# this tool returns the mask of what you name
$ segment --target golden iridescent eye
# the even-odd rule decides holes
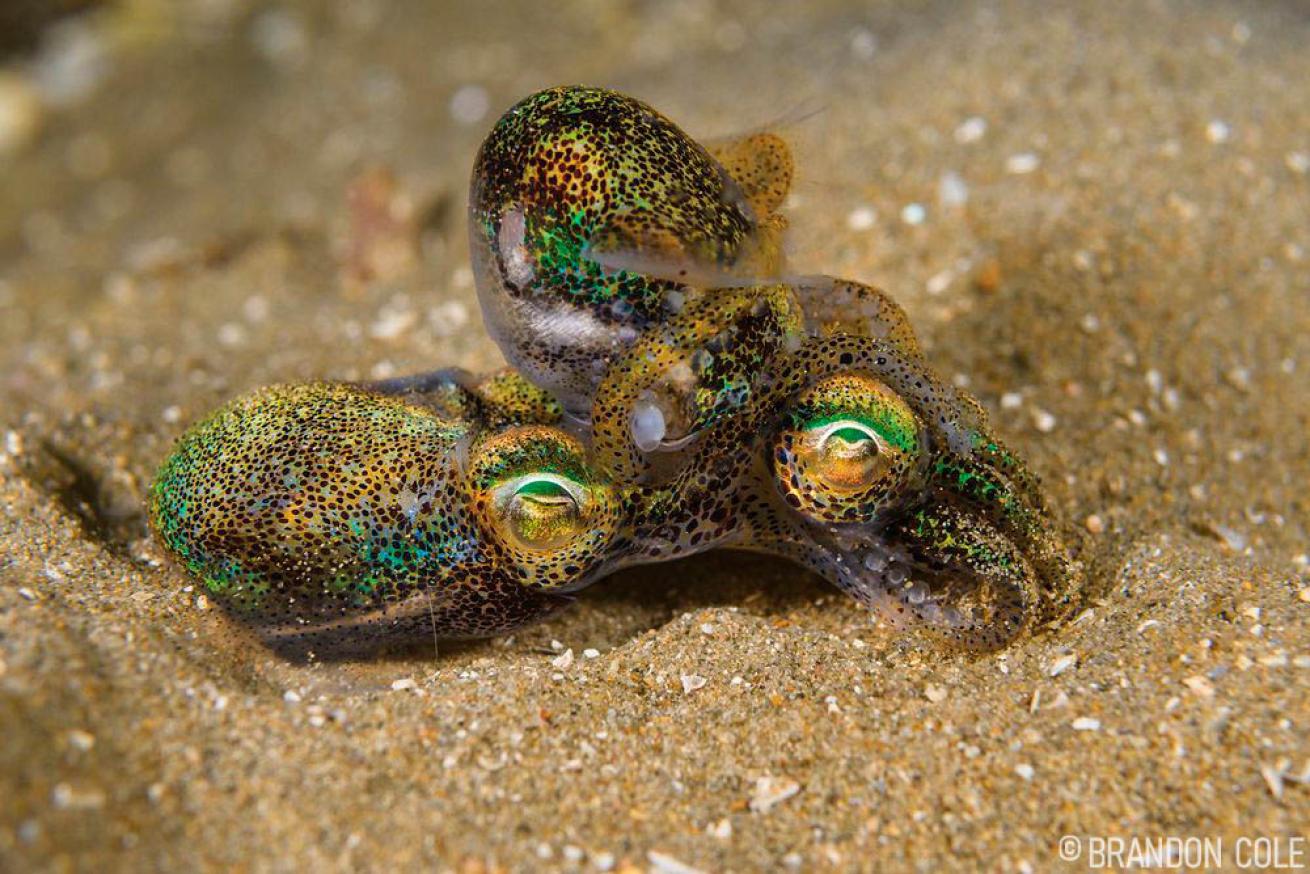
[[[522,546],[528,549],[549,550],[558,548],[574,540],[585,530],[586,520],[583,509],[585,499],[584,488],[581,484],[557,475],[545,473],[523,475],[504,484],[496,490],[497,509],[508,533]]]
[[[861,373],[846,373],[824,379],[797,397],[775,442],[772,462],[779,489],[786,503],[809,516],[822,521],[867,522],[902,495],[918,472],[922,450],[922,423],[906,402],[878,379]]]
[[[541,425],[509,427],[483,439],[472,448],[466,469],[468,494],[481,528],[522,584],[543,589],[572,587],[608,558],[608,547],[618,530],[621,502],[613,485],[599,478],[587,462],[586,450],[576,439],[560,429]]]
[[[796,451],[804,466],[825,486],[839,492],[850,492],[864,489],[886,471],[889,464],[886,442],[871,427],[855,420],[841,419],[834,422],[812,427],[803,432]]]

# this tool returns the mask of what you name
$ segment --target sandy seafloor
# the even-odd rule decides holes
[[[39,67],[56,84],[90,92],[40,111],[37,139],[0,160],[0,870],[501,870],[1052,870],[1059,836],[1192,837],[1305,837],[1310,825],[1310,614],[1306,486],[1310,476],[1310,12],[1303,3],[737,3],[401,4],[270,7],[239,2],[132,3]],[[500,360],[481,327],[465,253],[464,190],[474,150],[497,113],[532,89],[572,81],[610,86],[645,98],[698,136],[778,125],[797,146],[801,176],[789,207],[793,265],[877,283],[903,302],[941,372],[967,384],[1044,479],[1091,578],[1076,619],[991,657],[964,658],[895,635],[823,582],[778,561],[726,553],[624,573],[588,591],[572,611],[506,639],[357,660],[294,665],[241,638],[148,539],[140,504],[154,468],[186,423],[235,393],[278,380],[383,376],[450,364],[487,370]],[[401,251],[374,280],[351,279],[349,182],[374,163],[390,166],[416,217],[401,223]],[[798,791],[761,812],[750,801],[792,783]]]

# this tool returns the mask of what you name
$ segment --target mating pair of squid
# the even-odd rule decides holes
[[[611,91],[574,87],[546,90],[522,100],[498,121],[479,151],[472,178],[469,215],[472,260],[485,324],[513,368],[482,379],[452,369],[373,384],[315,383],[264,388],[223,407],[185,432],[151,489],[151,521],[164,543],[218,602],[271,643],[350,648],[409,637],[478,637],[508,632],[570,604],[575,592],[623,567],[727,547],[776,554],[811,569],[873,609],[895,628],[916,629],[969,650],[992,650],[1069,608],[1081,579],[1054,527],[1034,477],[991,432],[978,403],[931,372],[900,307],[878,290],[851,281],[786,275],[779,242],[785,223],[777,212],[791,183],[792,161],[784,142],[769,133],[702,147],[652,108]]]

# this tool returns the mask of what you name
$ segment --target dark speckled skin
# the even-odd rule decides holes
[[[783,277],[777,241],[792,162],[782,141],[765,133],[704,149],[644,103],[597,89],[560,88],[527,97],[496,123],[475,164],[470,211],[471,244],[486,324],[516,370],[480,380],[452,370],[365,386],[319,384],[268,389],[234,402],[186,432],[152,489],[151,519],[164,542],[227,608],[270,639],[309,638],[326,646],[376,637],[489,635],[517,627],[564,605],[574,592],[618,568],[727,546],[782,555],[817,572],[901,628],[919,629],[966,650],[989,651],[1067,610],[1081,583],[1031,473],[991,432],[980,405],[933,374],[899,305],[874,287],[826,277]]]
[[[566,604],[546,574],[562,574],[562,563],[545,559],[529,578],[494,528],[479,518],[477,500],[481,490],[470,474],[487,429],[486,399],[452,383],[403,397],[360,386],[315,383],[266,388],[231,402],[188,430],[160,471],[151,491],[151,520],[164,543],[229,611],[272,642],[312,637],[320,647],[359,642],[360,638],[430,635],[435,625],[447,637],[487,636],[534,620]],[[498,410],[501,431],[519,434],[523,444],[544,443],[528,426],[539,423],[540,408],[521,417]],[[595,570],[594,562],[574,576]]]
[[[752,198],[711,154],[656,111],[638,101],[601,89],[556,88],[534,94],[514,106],[497,122],[476,157],[470,191],[470,247],[486,324],[512,366],[560,400],[568,410],[585,419],[594,387],[604,375],[604,363],[646,331],[677,313],[694,290],[682,276],[654,277],[649,270],[618,268],[677,262],[686,274],[746,270],[760,275],[776,269],[775,218],[761,211],[778,205],[768,183],[782,173],[773,140],[756,140],[753,149],[725,149],[724,157],[745,170],[759,154],[761,172],[750,180]]]

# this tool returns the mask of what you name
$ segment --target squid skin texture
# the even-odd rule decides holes
[[[613,92],[578,87],[550,89],[522,100],[498,121],[478,154],[470,186],[470,245],[485,322],[514,369],[482,378],[450,369],[363,386],[324,383],[269,388],[234,401],[187,431],[151,491],[151,521],[167,547],[229,612],[271,642],[300,639],[327,648],[415,636],[472,637],[504,633],[568,605],[574,592],[621,568],[729,546],[782,556],[816,572],[900,628],[918,630],[965,651],[991,651],[1069,610],[1082,584],[1081,568],[1065,547],[1035,476],[992,432],[977,401],[934,375],[901,308],[880,289],[827,276],[787,276],[779,242],[793,163],[782,139],[765,133],[702,146],[646,104]],[[504,536],[505,519],[491,492],[524,472],[576,485],[600,520],[557,550],[528,549]],[[823,480],[803,450],[823,428],[877,444],[869,481],[844,491]],[[499,471],[486,446],[519,466]]]

